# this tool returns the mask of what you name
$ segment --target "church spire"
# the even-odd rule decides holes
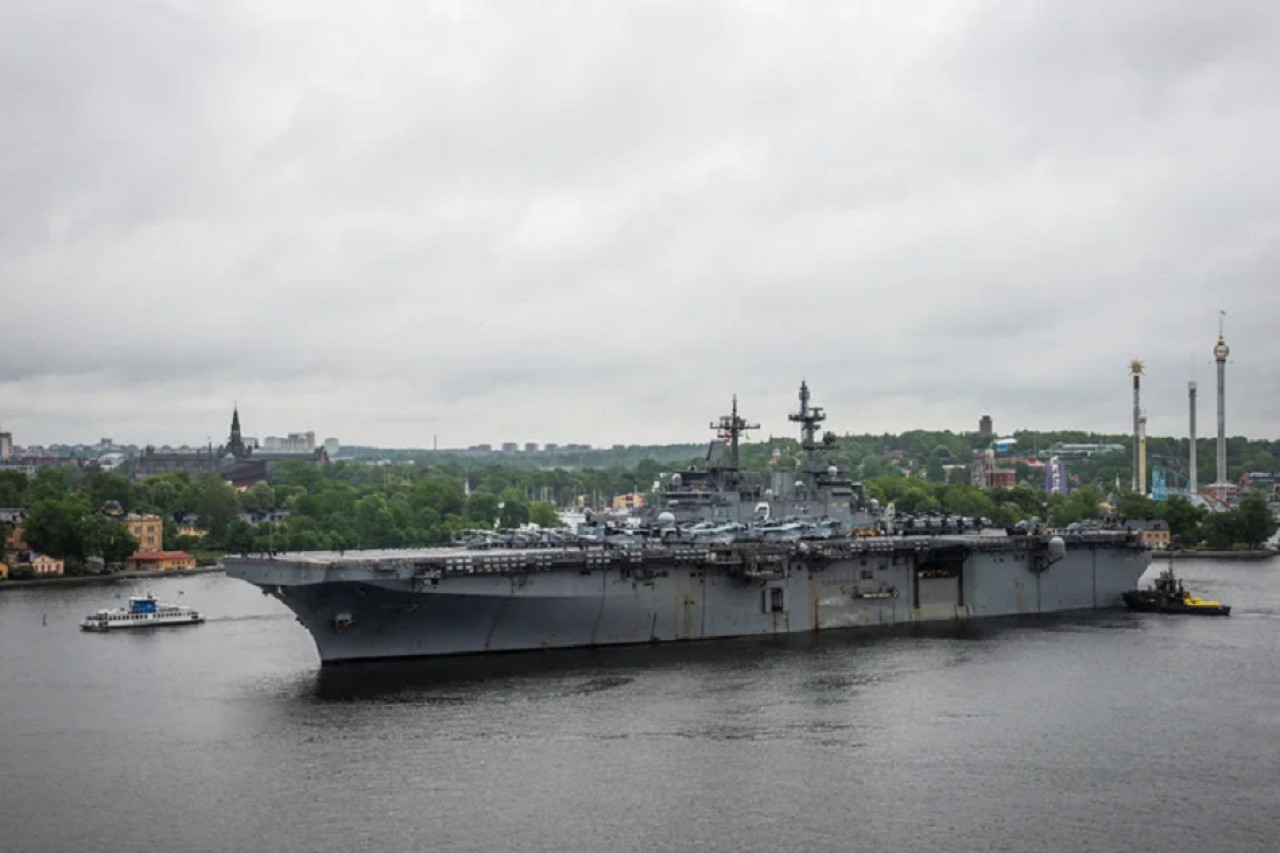
[[[231,423],[230,434],[227,449],[228,452],[238,458],[245,456],[245,446],[241,434],[241,429],[238,412],[238,403],[233,409],[233,417]]]

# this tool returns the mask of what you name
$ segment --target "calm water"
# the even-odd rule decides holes
[[[278,853],[366,850],[552,851],[805,850],[981,851],[1273,851],[1280,848],[1280,564],[1181,562],[1177,567],[1193,590],[1235,605],[1228,620],[1110,614],[897,632],[487,658],[320,670],[309,637],[280,604],[222,575],[0,593],[0,797],[4,851],[136,850],[269,850]],[[75,627],[84,613],[145,590],[207,610],[208,624],[137,635],[87,635]]]

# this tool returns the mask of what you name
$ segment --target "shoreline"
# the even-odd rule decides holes
[[[1280,551],[1265,548],[1248,551],[1205,551],[1180,549],[1171,551],[1159,550],[1152,550],[1153,560],[1164,559],[1193,559],[1197,558],[1229,560],[1259,561],[1272,559],[1278,555]]]
[[[47,586],[73,586],[107,584],[120,580],[145,579],[153,579],[169,577],[180,577],[225,572],[225,566],[219,565],[163,571],[132,570],[99,575],[65,576],[48,578],[10,579],[0,581],[0,591],[11,588],[27,588]]]

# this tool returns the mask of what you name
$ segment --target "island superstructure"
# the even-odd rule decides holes
[[[604,536],[552,548],[440,549],[247,555],[226,558],[227,574],[254,584],[289,607],[313,637],[322,662],[677,641],[815,631],[1123,606],[1122,593],[1134,587],[1150,561],[1150,551],[1130,532],[1102,531],[1056,535],[1009,535],[1002,531],[955,535],[892,535],[892,512],[867,499],[863,486],[844,478],[823,452],[835,443],[833,435],[818,442],[816,430],[826,413],[809,405],[808,385],[801,385],[801,410],[790,418],[800,424],[806,456],[800,475],[765,487],[738,470],[737,439],[750,426],[734,412],[713,425],[722,435],[708,453],[708,468],[692,480],[677,477],[660,496],[650,530],[611,547]]]

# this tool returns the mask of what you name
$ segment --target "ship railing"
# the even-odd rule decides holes
[[[1045,548],[1047,540],[1044,536],[1010,537],[953,536],[949,537],[838,539],[792,542],[651,544],[641,548],[534,549],[443,554],[412,562],[412,577],[421,580],[446,575],[498,574],[566,570],[586,570],[664,562],[719,567],[741,572],[748,565],[765,566],[794,560],[817,563],[877,554],[923,554],[954,547],[976,552],[1037,552]],[[1137,540],[1122,531],[1107,531],[1063,536],[1072,545],[1124,545],[1132,547]],[[376,566],[378,573],[389,570],[387,563]]]

